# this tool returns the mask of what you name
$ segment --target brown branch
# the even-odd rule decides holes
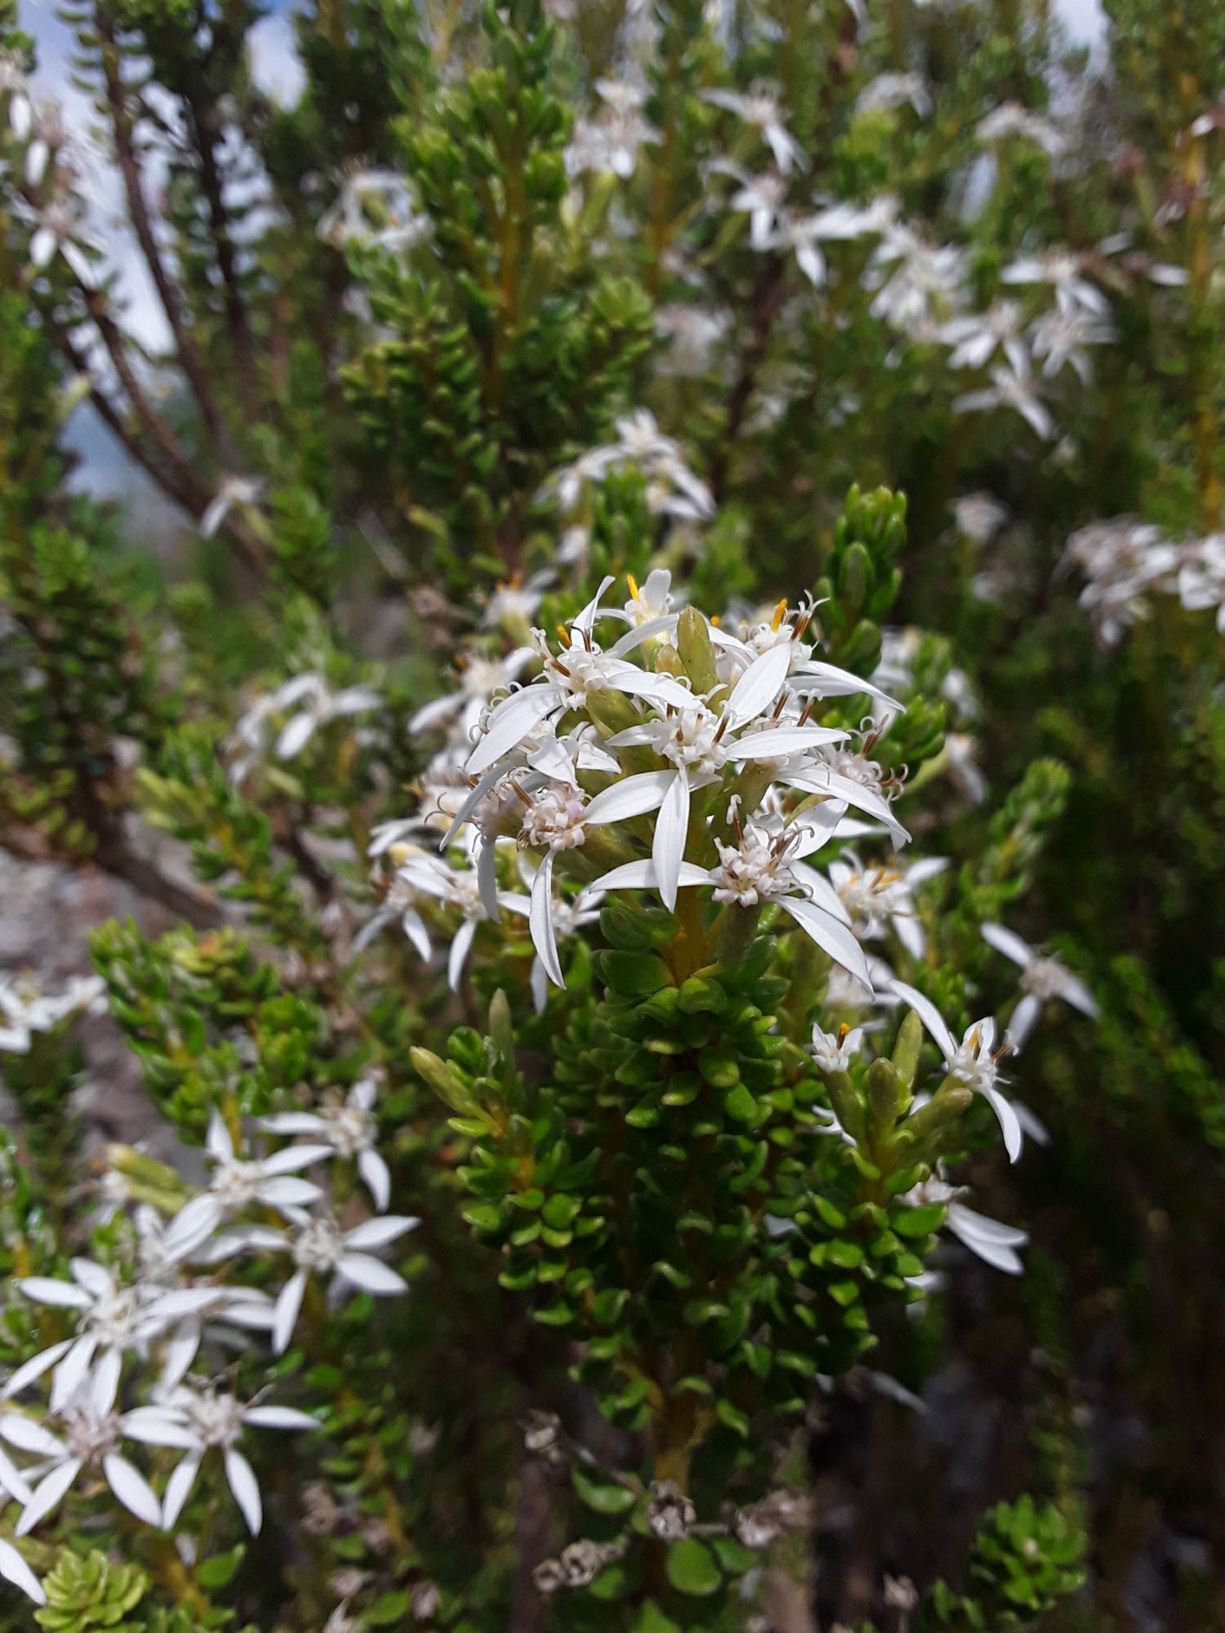
[[[739,373],[728,399],[726,426],[709,473],[710,487],[717,501],[722,499],[728,476],[732,449],[741,429],[752,396],[774,323],[782,306],[785,294],[785,266],[779,258],[772,258],[763,268],[750,302],[751,326]]]
[[[94,381],[88,361],[63,324],[57,321],[44,305],[38,309],[55,345],[76,373],[90,382],[89,401],[132,459],[164,493],[198,521],[211,501],[211,495],[203,484],[193,478],[186,484],[182,479],[184,472],[191,478],[190,468],[184,465],[166,464],[128,423],[116,405]],[[266,561],[263,544],[242,517],[230,514],[223,523],[226,532],[234,541],[244,565],[257,581],[264,576]]]
[[[118,163],[133,228],[160,300],[174,341],[177,358],[197,400],[203,418],[214,443],[223,448],[227,441],[224,425],[210,385],[207,370],[186,326],[182,306],[159,252],[133,144],[134,127],[120,71],[119,58],[113,27],[104,5],[95,1],[94,18]]]
[[[230,218],[224,202],[222,181],[216,156],[215,105],[202,107],[197,99],[189,95],[185,99],[195,138],[195,147],[200,163],[200,178],[209,211],[218,266],[223,279],[227,322],[235,356],[237,385],[244,409],[253,420],[256,416],[257,406],[253,389],[254,347],[241,289],[234,246],[230,231]]]
[[[180,884],[164,875],[150,859],[133,850],[127,838],[119,833],[110,833],[101,838],[92,859],[102,869],[132,886],[143,895],[160,903],[176,916],[198,929],[213,929],[225,924],[225,917],[219,906],[185,885]]]

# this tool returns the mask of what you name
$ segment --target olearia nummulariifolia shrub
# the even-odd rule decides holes
[[[11,856],[118,876],[172,916],[165,934],[111,920],[91,935],[92,977],[0,971],[0,1060],[15,1115],[1,1154],[0,1563],[13,1628],[604,1630],[1129,1628],[1139,1583],[1166,1573],[1185,1613],[1211,1626],[1218,1333],[1221,973],[1222,233],[1219,7],[1113,0],[1102,53],[1070,52],[1045,0],[477,6],[310,0],[276,19],[229,0],[76,0],[64,11],[105,146],[99,151],[40,87],[14,5],[0,0],[0,842]],[[90,1066],[73,1018],[108,1013],[141,1075],[164,1150],[86,1146],[73,1095]],[[163,573],[138,520],[77,491],[64,431],[83,403],[186,522]],[[150,340],[94,202],[94,166],[106,164],[159,321]],[[295,39],[297,80],[273,95],[254,56],[272,26]]]

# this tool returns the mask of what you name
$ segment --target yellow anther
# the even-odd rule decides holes
[[[717,628],[721,627],[721,619],[720,615],[716,614],[710,617],[709,622],[713,628]]]
[[[786,615],[787,609],[787,603],[785,597],[778,602],[775,609],[772,620],[771,627],[773,631],[777,631],[780,627]]]
[[[844,1042],[851,1029],[848,1022],[843,1022],[839,1024],[838,1033],[838,1041],[840,1047]]]
[[[564,644],[568,645],[570,641],[570,634],[566,626],[559,622],[555,627],[559,637]]]
[[[631,598],[636,602],[641,599],[641,594],[639,586],[633,574],[627,572],[626,577]]]

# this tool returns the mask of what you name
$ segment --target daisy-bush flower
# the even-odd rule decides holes
[[[260,505],[267,483],[261,478],[232,474],[222,476],[215,495],[201,516],[198,524],[201,535],[208,539],[216,534],[232,511],[245,511]]]
[[[955,413],[989,412],[1004,409],[1012,410],[1021,416],[1040,439],[1048,440],[1054,435],[1055,427],[1051,413],[1038,397],[1031,377],[1008,367],[995,367],[990,372],[990,384],[980,389],[960,395],[952,402]]]
[[[926,940],[914,901],[914,890],[947,868],[947,860],[943,858],[926,858],[909,865],[885,865],[865,866],[852,851],[847,850],[829,865],[830,880],[856,934],[862,939],[879,939],[891,927],[906,951],[915,960],[923,959]]]
[[[662,432],[650,410],[638,409],[615,420],[616,441],[589,450],[572,465],[564,468],[546,485],[545,491],[555,493],[564,511],[573,511],[582,495],[585,484],[601,484],[611,472],[627,469],[639,470],[646,480],[648,505],[652,513],[694,521],[706,520],[715,513],[714,499],[706,485],[688,468],[678,443]]]
[[[291,1145],[265,1158],[239,1158],[224,1119],[214,1111],[206,1135],[206,1151],[214,1166],[207,1189],[186,1203],[170,1224],[166,1238],[168,1250],[177,1255],[194,1253],[220,1227],[254,1205],[277,1209],[309,1206],[323,1196],[318,1184],[300,1177],[302,1170],[335,1156],[336,1148],[331,1140]]]
[[[921,118],[929,117],[932,109],[931,96],[921,75],[914,73],[888,72],[878,75],[865,86],[857,98],[856,110],[859,114],[897,109],[908,106]]]
[[[97,977],[73,977],[59,993],[43,993],[25,978],[0,977],[0,1051],[21,1054],[29,1053],[34,1035],[49,1033],[71,1016],[81,1013],[97,1014],[105,1010],[105,983]]]
[[[1022,994],[1007,1025],[1005,1039],[1013,1048],[1020,1049],[1028,1038],[1045,1004],[1052,1000],[1062,1000],[1091,1018],[1098,1018],[1098,1007],[1086,985],[1053,956],[1041,954],[1012,931],[998,924],[983,923],[982,933],[985,940],[1019,967]]]
[[[992,145],[1012,139],[1026,140],[1054,158],[1065,149],[1065,138],[1047,118],[1014,102],[1007,102],[996,108],[981,120],[976,128],[977,139],[985,145]]]
[[[329,1214],[302,1215],[295,1220],[295,1230],[287,1242],[277,1233],[261,1230],[248,1238],[251,1246],[278,1251],[286,1247],[296,1267],[275,1301],[272,1335],[274,1353],[283,1353],[288,1347],[299,1317],[308,1282],[313,1274],[383,1297],[399,1295],[409,1290],[406,1280],[375,1256],[372,1250],[388,1246],[421,1223],[417,1217],[381,1215],[344,1231]]]
[[[372,168],[358,170],[346,177],[335,203],[321,215],[317,228],[319,238],[341,250],[353,245],[380,248],[396,254],[404,254],[432,237],[430,218],[421,212],[408,178],[394,171]]]
[[[1108,317],[1109,305],[1102,291],[1085,277],[1082,257],[1074,252],[1061,249],[1053,249],[1037,254],[1020,257],[1004,268],[1001,274],[1001,282],[1014,285],[1048,285],[1053,291],[1060,310],[1067,311],[1079,308],[1099,317]]]
[[[1148,615],[1150,592],[1167,589],[1174,582],[1180,561],[1179,551],[1156,526],[1128,517],[1119,517],[1080,528],[1069,538],[1063,565],[1075,565],[1087,578],[1079,599],[1102,642],[1108,646],[1115,645],[1128,627]]]
[[[115,1410],[117,1375],[105,1377],[99,1372],[92,1383],[55,1411],[61,1433],[55,1434],[43,1424],[16,1412],[0,1414],[0,1434],[9,1444],[38,1457],[37,1477],[15,1528],[16,1536],[26,1535],[57,1508],[83,1471],[97,1468],[119,1502],[146,1525],[161,1526],[161,1505],[145,1477],[118,1448],[127,1434],[127,1415]]]
[[[702,93],[704,100],[731,112],[744,123],[757,129],[769,147],[775,164],[782,174],[804,169],[806,161],[802,149],[785,128],[778,99],[765,88],[757,87],[745,94],[726,89],[709,90]]]
[[[125,1415],[124,1428],[129,1437],[149,1445],[181,1449],[185,1454],[168,1479],[162,1510],[162,1525],[173,1530],[191,1492],[205,1456],[214,1449],[222,1456],[227,1483],[252,1535],[258,1534],[262,1523],[262,1503],[256,1475],[238,1445],[245,1429],[313,1430],[319,1427],[316,1419],[294,1408],[256,1403],[244,1404],[232,1395],[219,1390],[200,1390],[183,1386],[171,1393],[163,1404],[136,1408]]]
[[[942,327],[965,302],[967,267],[965,252],[955,245],[933,245],[903,223],[889,227],[875,251],[866,272],[867,287],[875,292],[870,308],[872,315],[915,340],[928,341],[938,338]]]
[[[100,1396],[113,1395],[128,1351],[142,1352],[184,1314],[179,1297],[158,1284],[141,1281],[131,1285],[120,1282],[110,1270],[83,1256],[70,1260],[71,1280],[43,1276],[21,1277],[14,1284],[32,1303],[74,1313],[77,1331],[74,1337],[57,1341],[25,1362],[7,1381],[2,1392],[5,1399],[20,1393],[54,1367],[50,1407],[59,1411],[91,1376]]]
[[[776,906],[864,984],[870,982],[867,963],[831,883],[806,860],[827,844],[850,808],[881,823],[899,843],[907,836],[892,812],[881,769],[865,750],[851,746],[848,727],[821,725],[815,715],[829,697],[885,695],[872,683],[820,660],[806,634],[813,620],[811,607],[742,625],[739,633],[713,626],[695,609],[673,610],[667,580],[654,580],[649,598],[633,584],[625,610],[601,608],[612,578],[564,631],[557,649],[537,632],[542,672],[490,709],[465,765],[474,786],[453,827],[459,828],[500,790],[497,819],[481,833],[479,868],[493,878],[500,840],[511,837],[536,858],[526,910],[533,944],[547,979],[562,985],[557,920],[567,898],[558,881],[567,876],[579,885],[582,910],[599,891],[651,889],[672,909],[682,889],[708,888],[712,902],[734,909]],[[606,647],[595,636],[597,624],[614,619],[631,627]],[[681,650],[703,654],[697,679],[679,663]],[[431,867],[415,857],[407,865],[425,876]],[[435,857],[435,873],[450,865]]]
[[[1028,1244],[1027,1232],[991,1219],[966,1206],[960,1199],[967,1194],[966,1188],[953,1186],[941,1179],[934,1177],[917,1185],[901,1199],[906,1203],[915,1207],[935,1205],[946,1208],[944,1227],[975,1255],[994,1268],[1008,1274],[1023,1274],[1024,1266],[1018,1250]]]
[[[614,175],[623,180],[632,176],[637,166],[639,149],[659,142],[659,133],[646,119],[643,111],[647,97],[645,86],[635,80],[605,78],[596,82],[596,90],[603,105],[595,119],[577,121],[565,155],[566,171],[573,177],[589,172]]]
[[[980,369],[999,353],[1018,375],[1025,373],[1029,366],[1029,355],[1023,335],[1024,320],[1021,306],[1015,301],[1003,300],[995,303],[987,311],[953,318],[938,331],[941,342],[950,347],[949,366],[955,369]]]
[[[865,1028],[842,1025],[836,1033],[828,1033],[815,1023],[812,1034],[811,1053],[816,1064],[822,1071],[830,1073],[846,1073],[862,1047]]]
[[[317,1111],[292,1111],[275,1114],[261,1119],[259,1126],[268,1132],[283,1136],[306,1136],[314,1143],[328,1143],[338,1159],[353,1160],[378,1212],[384,1212],[389,1204],[391,1179],[386,1163],[376,1148],[378,1130],[373,1110],[378,1094],[378,1080],[368,1077],[356,1082],[346,1096],[329,1095]]]
[[[956,1040],[934,1004],[915,988],[901,981],[893,981],[892,989],[915,1012],[943,1055],[947,1077],[981,1095],[988,1101],[999,1123],[1010,1160],[1016,1162],[1024,1142],[1022,1128],[1014,1107],[998,1088],[998,1059],[1012,1047],[1006,1043],[998,1053],[995,1047],[996,1027],[993,1018],[987,1017],[970,1024],[960,1042]]]
[[[1077,306],[1064,310],[1057,306],[1036,319],[1029,331],[1029,340],[1035,360],[1041,364],[1043,375],[1051,379],[1070,366],[1083,386],[1089,386],[1092,376],[1092,365],[1088,348],[1111,343],[1115,338],[1114,328],[1108,319]]]

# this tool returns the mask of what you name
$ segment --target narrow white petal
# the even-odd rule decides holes
[[[75,1342],[55,1370],[50,1397],[51,1410],[57,1411],[69,1401],[85,1379],[98,1344],[97,1338],[87,1334]]]
[[[533,944],[549,978],[559,988],[565,985],[564,976],[560,964],[552,913],[552,876],[554,864],[554,853],[550,850],[545,856],[533,879],[530,897],[529,924]]]
[[[381,1211],[386,1209],[390,1202],[391,1177],[386,1162],[380,1154],[372,1149],[366,1149],[359,1154],[357,1160],[358,1172],[369,1193],[376,1208]]]
[[[1011,1104],[1001,1092],[993,1087],[987,1086],[980,1091],[990,1104],[1000,1125],[1009,1159],[1015,1163],[1020,1156],[1023,1144],[1023,1134],[1020,1122]]]
[[[19,1502],[26,1504],[31,1500],[31,1490],[22,1474],[6,1453],[0,1450],[0,1490]],[[59,1456],[65,1455],[62,1445],[54,1455]]]
[[[220,1113],[214,1110],[210,1118],[206,1139],[206,1148],[211,1156],[218,1161],[228,1161],[234,1158],[234,1147],[228,1128]]]
[[[162,1506],[145,1479],[129,1461],[117,1453],[110,1453],[103,1458],[103,1470],[108,1483],[116,1498],[134,1515],[148,1525],[160,1528],[162,1523]]]
[[[80,1460],[71,1458],[51,1470],[34,1489],[30,1501],[24,1509],[14,1529],[16,1536],[24,1536],[56,1508],[72,1485],[82,1465]]]
[[[202,1453],[195,1451],[184,1457],[170,1475],[164,1496],[162,1522],[164,1528],[169,1530],[174,1527],[190,1494],[200,1467]]]
[[[163,1241],[163,1249],[172,1263],[188,1257],[198,1251],[221,1222],[222,1210],[216,1198],[209,1193],[204,1193],[185,1204],[168,1223]]]
[[[475,920],[467,920],[459,928],[453,938],[448,959],[448,982],[452,991],[458,991],[461,983],[463,971],[475,936],[477,926]]]
[[[607,687],[660,704],[670,705],[679,708],[693,708],[695,700],[693,692],[679,681],[667,675],[657,675],[628,665],[625,672],[604,677],[603,682]]]
[[[47,1277],[36,1276],[19,1279],[15,1284],[23,1294],[34,1302],[64,1308],[88,1309],[93,1301],[89,1293],[82,1287],[69,1282]]]
[[[1060,994],[1067,1002],[1091,1018],[1098,1018],[1099,1008],[1088,987],[1077,976],[1065,974],[1061,987]]]
[[[278,1208],[309,1205],[319,1199],[322,1194],[320,1187],[313,1182],[290,1176],[271,1178],[261,1185],[258,1194],[260,1200],[270,1206]]]
[[[727,747],[726,753],[729,760],[764,759],[782,758],[815,746],[846,740],[849,735],[847,731],[811,726],[782,726],[753,732]]]
[[[0,1575],[23,1592],[38,1605],[46,1604],[46,1595],[39,1581],[15,1547],[6,1540],[0,1539]]]
[[[1026,1138],[1043,1147],[1049,1145],[1051,1140],[1050,1132],[1033,1111],[1022,1102],[1014,1099],[1011,1103]]]
[[[102,1351],[90,1382],[89,1398],[92,1409],[101,1416],[110,1412],[117,1397],[122,1367],[121,1352],[116,1348],[112,1347]]]
[[[299,1316],[308,1278],[305,1270],[299,1269],[294,1273],[281,1291],[276,1301],[273,1328],[273,1349],[275,1354],[282,1354],[287,1349]]]
[[[801,862],[793,862],[790,867],[794,875],[804,886],[810,900],[844,924],[851,926],[851,918],[836,890],[826,877],[810,866]]]
[[[401,920],[402,929],[411,946],[423,960],[430,960],[432,949],[427,929],[421,916],[415,909],[409,908],[404,913]]]
[[[305,1112],[287,1112],[258,1119],[258,1126],[268,1132],[281,1135],[325,1134],[329,1125],[317,1114]]]
[[[303,712],[293,717],[286,725],[279,736],[275,746],[275,753],[279,759],[292,759],[299,754],[313,735],[319,723],[311,713]]]
[[[684,770],[677,770],[660,806],[653,837],[652,856],[657,886],[664,904],[672,911],[675,907],[687,836],[690,810],[690,792],[687,774]]]
[[[252,1468],[243,1455],[234,1449],[229,1449],[225,1455],[225,1470],[228,1483],[252,1535],[258,1535],[262,1522],[262,1510],[258,1484]]]
[[[330,1144],[310,1143],[289,1146],[265,1159],[260,1166],[266,1175],[279,1175],[298,1172],[316,1163],[331,1158],[334,1154],[334,1149]]]
[[[583,812],[584,823],[597,825],[624,820],[658,809],[676,775],[670,771],[656,771],[630,775],[595,795]]]
[[[68,1339],[59,1342],[33,1357],[14,1372],[5,1385],[2,1393],[5,1400],[17,1394],[40,1377],[56,1363],[72,1346],[74,1340]]]
[[[41,1457],[59,1458],[66,1455],[66,1447],[60,1439],[34,1420],[16,1412],[9,1412],[0,1417],[0,1435],[13,1446]]]
[[[757,718],[771,707],[790,671],[792,651],[791,642],[785,642],[769,649],[753,661],[740,677],[728,698],[725,713],[740,725]]]
[[[913,987],[903,982],[895,980],[891,984],[891,990],[898,994],[915,1012],[940,1049],[946,1061],[952,1059],[956,1052],[956,1044],[947,1025],[931,1001]]]
[[[283,1406],[271,1405],[262,1405],[249,1408],[243,1413],[243,1422],[252,1426],[288,1430],[314,1430],[320,1427],[318,1420],[305,1412]]]
[[[466,763],[465,769],[471,775],[478,775],[519,745],[532,730],[559,707],[557,696],[552,687],[544,684],[533,684],[507,698],[492,711],[486,733],[475,746]]]
[[[81,1257],[76,1257],[70,1260],[70,1267],[75,1280],[94,1298],[110,1297],[114,1292],[115,1286],[113,1278],[105,1268],[91,1260]]]
[[[135,1408],[123,1416],[122,1423],[125,1437],[144,1444],[190,1450],[198,1447],[198,1438],[192,1430],[169,1412],[156,1408]]]
[[[391,1296],[408,1291],[408,1284],[403,1277],[379,1260],[367,1254],[346,1252],[338,1262],[338,1270],[346,1279],[358,1287],[379,1296]]]
[[[865,694],[876,698],[898,713],[905,713],[905,705],[865,679],[839,667],[810,659],[792,679],[793,690],[806,694],[811,693],[824,697]],[[807,684],[809,680],[817,682],[816,686]]]
[[[785,910],[827,955],[861,981],[870,992],[872,985],[866,958],[852,931],[843,923],[815,903],[798,898],[785,897],[779,900],[779,906]]]
[[[344,1240],[346,1250],[361,1250],[366,1251],[388,1245],[419,1226],[421,1219],[410,1216],[395,1216],[385,1215],[363,1222],[346,1233]]]
[[[610,575],[604,578],[594,596],[572,621],[572,630],[589,633],[592,629],[602,598],[613,585],[615,578]]]
[[[584,887],[581,899],[585,905],[593,896],[618,889],[657,888],[656,874],[653,862],[649,858],[620,865]],[[679,883],[682,888],[704,885],[711,883],[709,871],[685,862],[681,867]]]
[[[1033,949],[1020,937],[1003,926],[985,921],[981,926],[982,936],[989,944],[1022,968],[1026,968],[1033,961],[1034,955]]]
[[[1018,1051],[1024,1046],[1042,1009],[1042,1001],[1036,994],[1028,993],[1019,1000],[1007,1024],[1006,1033],[1007,1040]]]

